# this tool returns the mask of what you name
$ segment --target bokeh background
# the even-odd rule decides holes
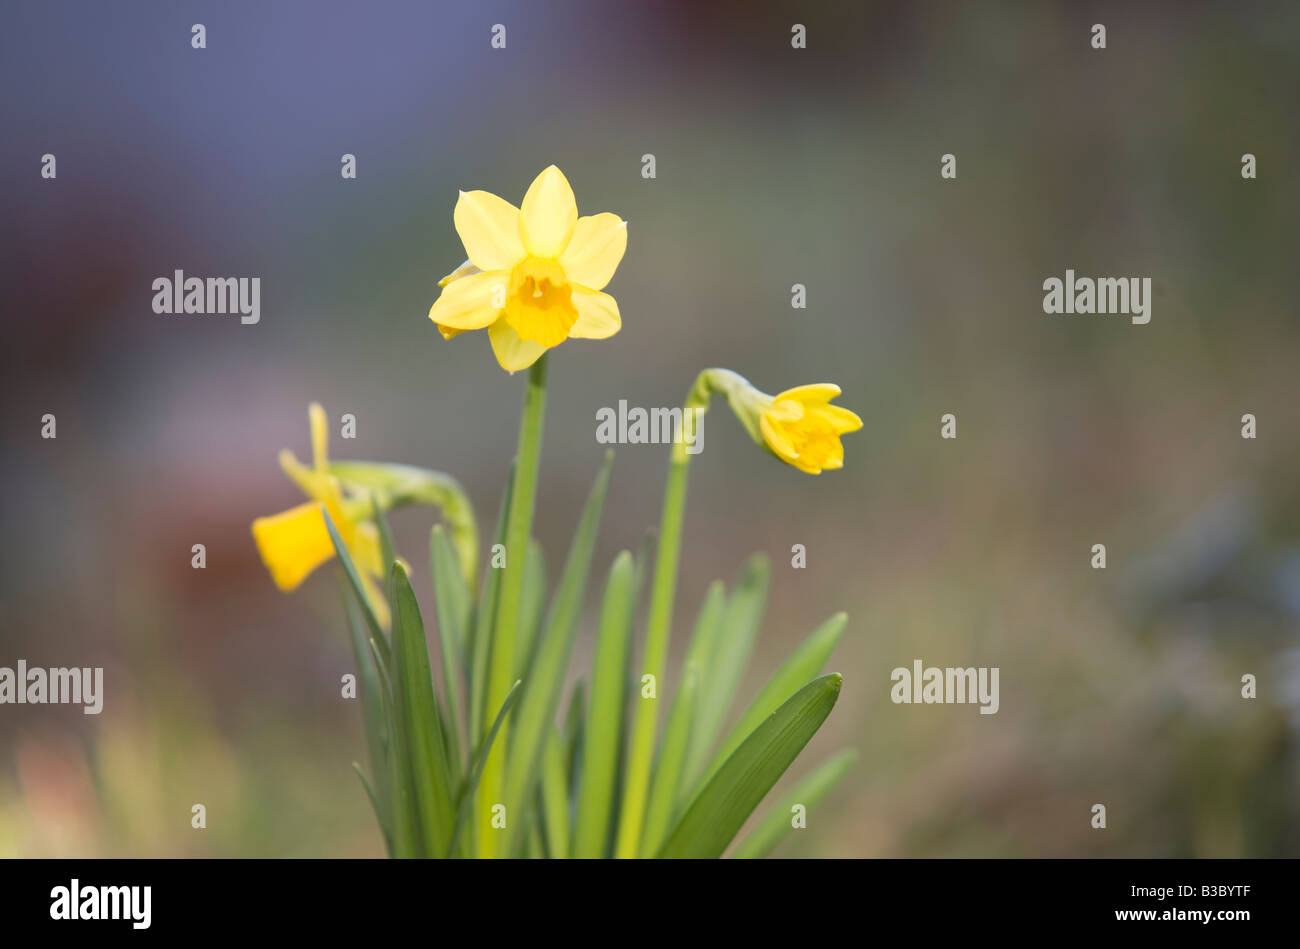
[[[834,380],[867,424],[846,441],[846,468],[812,479],[759,453],[721,405],[710,414],[692,478],[673,657],[711,578],[731,579],[751,550],[773,557],[773,598],[744,688],[751,693],[820,619],[843,608],[852,619],[832,666],[846,676],[840,704],[788,778],[851,745],[859,765],[779,853],[827,856],[1271,856],[1300,854],[1300,324],[1297,320],[1300,10],[1294,3],[819,3],[45,2],[13,0],[0,15],[0,262],[4,404],[0,478],[0,662],[106,667],[106,708],[0,706],[0,855],[380,856],[383,846],[350,761],[365,759],[357,705],[339,699],[339,677],[352,666],[331,569],[288,597],[277,592],[256,556],[248,524],[301,499],[275,464],[281,446],[307,456],[306,403],[358,417],[356,441],[332,441],[333,454],[446,469],[464,482],[488,531],[514,444],[523,380],[498,369],[482,333],[444,342],[425,317],[440,277],[464,258],[450,220],[457,189],[485,188],[516,202],[538,170],[559,163],[587,213],[612,209],[630,221],[630,248],[612,285],[625,326],[610,342],[569,341],[554,353],[536,531],[555,571],[599,459],[594,412],[604,405],[676,405],[701,367],[730,366],[767,390]],[[619,448],[596,570],[656,523],[667,453],[658,445]],[[153,314],[151,281],[173,272],[262,277],[262,322]],[[1081,275],[1152,276],[1153,320],[1043,315],[1041,281],[1070,267]],[[1001,710],[891,704],[890,669],[925,663],[1001,667]],[[410,510],[393,526],[426,596],[428,511]],[[593,616],[587,616],[574,667],[588,667]],[[1091,544],[1107,544],[1108,569],[1089,569]],[[944,412],[958,416],[958,439],[938,438]],[[958,179],[939,178],[940,155],[957,155]],[[190,49],[190,24],[206,24],[207,50]],[[1240,178],[1242,153],[1258,156],[1258,180]],[[340,179],[341,154],[357,155],[358,179]],[[807,285],[807,310],[790,309],[791,284]],[[207,805],[208,829],[190,829],[192,803]],[[793,543],[807,545],[807,570],[788,567]],[[808,49],[790,48],[791,24],[806,24]],[[488,47],[494,23],[507,25],[507,50]],[[1259,677],[1259,698],[1240,698],[1244,673]],[[1258,439],[1239,437],[1245,412],[1258,416]],[[1108,829],[1089,826],[1095,802],[1108,805]],[[207,545],[207,569],[190,569],[192,544]],[[57,440],[40,439],[44,413],[57,415]],[[57,180],[39,177],[45,152],[57,155]],[[1095,22],[1109,31],[1104,52],[1088,45]],[[657,178],[640,176],[645,153],[656,155]]]

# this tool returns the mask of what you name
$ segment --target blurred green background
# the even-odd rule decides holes
[[[572,181],[582,213],[613,210],[630,222],[629,250],[613,282],[624,330],[608,342],[570,341],[554,352],[536,529],[554,577],[600,455],[594,416],[600,406],[677,404],[701,367],[729,366],[768,391],[833,380],[866,426],[846,439],[846,468],[812,479],[760,453],[719,403],[693,466],[672,669],[709,580],[732,577],[751,550],[773,557],[773,596],[744,690],[749,696],[815,623],[843,608],[851,623],[831,666],[846,676],[840,705],[786,779],[851,745],[859,765],[779,853],[826,856],[1300,856],[1300,363],[1296,257],[1300,8],[1292,3],[306,3],[18,3],[5,4],[0,40],[4,372],[0,664],[105,666],[106,704],[98,718],[66,706],[0,706],[0,856],[380,856],[383,845],[350,762],[365,758],[357,705],[338,696],[351,660],[331,569],[290,597],[277,593],[253,549],[249,522],[301,500],[275,463],[282,446],[307,457],[306,403],[357,416],[356,441],[331,440],[334,456],[407,462],[449,471],[466,485],[488,532],[514,445],[523,380],[498,369],[483,333],[444,342],[426,318],[439,278],[464,258],[450,218],[458,189],[484,188],[517,202],[537,171],[556,162]],[[597,573],[656,522],[667,452],[658,446],[620,447],[597,558]],[[262,277],[262,322],[153,314],[151,281],[173,272]],[[918,658],[930,665],[1001,667],[1001,710],[891,704],[889,671]],[[1153,320],[1043,315],[1042,280],[1076,273],[1153,278]],[[428,611],[426,510],[393,518]],[[593,616],[587,616],[573,666],[589,668]],[[939,417],[957,415],[958,439],[939,439]],[[1108,569],[1088,567],[1093,543],[1108,545]],[[358,179],[340,179],[341,154],[357,155]],[[1089,827],[1092,804],[1108,805],[1108,829]],[[807,545],[807,570],[789,568],[792,544]],[[1240,178],[1244,152],[1258,156],[1258,180]],[[1239,697],[1244,673],[1259,677],[1258,699]],[[807,26],[808,49],[790,48],[791,24]],[[939,178],[942,154],[957,156],[957,180]],[[807,285],[807,310],[790,309],[793,283]],[[207,830],[190,829],[193,803],[207,805]],[[1107,25],[1107,49],[1090,48],[1091,24]],[[202,22],[208,49],[190,49],[190,24]],[[57,415],[57,440],[39,438],[44,413]],[[192,544],[207,545],[207,569],[190,569]],[[58,156],[57,180],[39,177],[45,152]],[[507,49],[488,47],[494,23],[507,26]],[[1258,416],[1258,439],[1239,437],[1246,412]],[[656,155],[657,178],[640,176],[645,153]]]

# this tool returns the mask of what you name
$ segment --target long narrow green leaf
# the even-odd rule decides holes
[[[524,576],[520,617],[515,653],[517,674],[520,678],[526,678],[533,660],[546,594],[546,577],[544,553],[535,538],[529,544]]]
[[[457,797],[457,821],[448,853],[452,856],[456,855],[456,847],[469,820],[474,796],[487,756],[504,721],[514,704],[519,693],[521,682],[517,680],[514,684],[497,713],[485,737],[473,757]]]
[[[564,721],[562,734],[568,783],[571,788],[576,788],[581,780],[582,763],[586,729],[586,686],[584,680],[578,679],[571,690]]]
[[[721,744],[705,774],[704,782],[708,781],[746,737],[769,715],[800,688],[815,677],[821,670],[839,642],[847,621],[847,615],[841,612],[829,618],[804,641],[770,679],[749,706]]]
[[[598,528],[610,477],[614,452],[608,450],[593,485],[569,551],[557,590],[554,596],[536,658],[526,683],[508,752],[505,795],[508,814],[519,814],[523,805],[532,798],[546,735],[553,725],[582,605]],[[520,829],[521,821],[511,820],[508,825],[505,854],[514,853],[514,829]]]
[[[726,588],[721,581],[715,580],[710,584],[697,616],[692,636],[684,662],[683,669],[696,668],[698,681],[696,692],[702,687],[719,639],[722,633],[727,604]],[[692,796],[691,792],[700,782],[687,786],[687,773],[690,764],[692,750],[701,745],[707,750],[708,742],[696,736],[703,730],[699,723],[701,702],[697,699],[692,702],[689,722],[685,729],[687,736],[686,756],[675,774],[669,775],[675,782],[674,787],[661,786],[663,778],[656,776],[652,793],[668,797],[667,803],[661,799],[659,806],[660,814],[678,815]],[[659,828],[659,845],[663,840],[670,825]],[[683,698],[680,688],[675,702]],[[697,757],[702,756],[702,752],[696,751]]]
[[[375,639],[371,638],[367,643],[380,679],[380,698],[388,739],[386,760],[392,819],[393,853],[398,859],[419,856],[418,823],[412,789],[409,755],[404,730],[397,728],[392,684]]]
[[[354,761],[352,766],[363,786],[377,820],[380,824],[386,852],[389,857],[393,857],[393,844],[390,832],[385,825],[384,810],[381,806],[375,792],[367,778],[359,763]]]
[[[689,743],[689,735],[699,681],[698,665],[689,664],[672,706],[653,775],[651,791],[639,854],[644,857],[653,856],[661,846],[677,810],[676,791],[679,785]]]
[[[387,755],[389,742],[388,725],[383,706],[377,660],[371,651],[363,620],[354,595],[340,574],[340,589],[357,673],[363,723],[371,768],[378,795],[376,809],[378,820],[391,849],[392,823],[390,810],[391,792],[388,783]]]
[[[454,771],[459,772],[459,764],[462,760],[461,743],[469,741],[468,734],[462,732],[460,710],[462,706],[460,683],[461,664],[458,657],[464,656],[465,627],[468,622],[469,600],[457,559],[457,554],[441,526],[435,526],[430,533],[431,570],[434,588],[445,702],[443,706],[448,735],[448,752]]]
[[[547,850],[551,858],[562,859],[569,856],[570,825],[569,816],[569,800],[565,754],[562,741],[557,731],[552,728],[547,739],[543,757],[541,787],[541,795]]]
[[[543,859],[547,857],[541,829],[535,821],[530,826],[528,837],[528,844],[526,852],[526,857],[530,859]]]
[[[493,558],[489,557],[486,576],[481,589],[481,597],[473,628],[474,632],[471,644],[471,657],[467,660],[470,668],[469,721],[470,748],[478,746],[488,725],[487,690],[492,631],[494,627],[502,570],[491,566]],[[497,525],[493,546],[504,546],[516,465],[512,463],[505,485],[499,508]]]
[[[576,858],[597,858],[608,856],[625,700],[627,655],[630,648],[635,566],[631,554],[625,550],[617,556],[610,570],[599,619],[595,653],[593,662],[591,700],[588,713],[573,851]]]
[[[394,706],[399,730],[405,733],[410,757],[414,797],[417,808],[423,853],[429,857],[447,853],[454,825],[452,781],[441,719],[435,699],[427,643],[419,610],[406,570],[398,560],[391,566],[396,605],[393,624],[394,636]]]
[[[359,603],[365,622],[377,644],[383,665],[387,668],[391,660],[388,641],[370,605],[364,585],[349,552],[323,503],[319,506],[336,553],[345,575]]]
[[[805,807],[805,813],[822,800],[831,789],[856,763],[857,753],[850,749],[836,755],[800,781],[753,829],[734,849],[731,856],[737,859],[755,859],[767,856],[793,828],[792,811],[797,804]]]
[[[843,679],[837,673],[813,680],[781,706],[748,737],[687,808],[658,855],[667,858],[714,858],[720,856],[751,813],[823,723],[837,700]]]
[[[702,668],[702,679],[684,776],[685,791],[697,786],[739,683],[743,677],[766,603],[770,573],[769,561],[764,555],[754,555],[746,563],[740,580],[727,602],[720,630],[710,656]]]

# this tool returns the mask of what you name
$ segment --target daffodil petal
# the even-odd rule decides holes
[[[578,317],[568,333],[571,338],[601,339],[607,338],[618,332],[621,327],[621,319],[617,303],[613,297],[603,292],[590,291],[583,287],[573,287],[572,301],[578,312]]]
[[[520,226],[520,210],[501,198],[487,191],[460,192],[453,216],[455,226],[471,263],[484,271],[509,269],[525,256]]]
[[[536,256],[546,258],[558,258],[565,249],[574,231],[578,217],[576,199],[569,183],[558,167],[551,165],[538,175],[529,188],[521,205],[522,237],[528,252]]]
[[[615,214],[605,213],[578,218],[572,236],[558,260],[569,282],[594,290],[601,290],[608,284],[625,253],[627,242],[627,224]]]
[[[793,422],[802,419],[804,415],[804,407],[802,403],[783,396],[776,397],[773,403],[767,411],[778,421],[785,422]]]
[[[466,331],[445,326],[442,324],[437,324],[437,328],[444,339],[449,340]]]
[[[777,401],[792,400],[807,404],[818,404],[827,402],[841,393],[840,387],[834,384],[821,383],[799,386],[785,391],[776,396]]]
[[[793,445],[789,439],[771,419],[765,413],[760,419],[760,431],[769,448],[787,463],[795,464],[798,457]]]
[[[334,548],[318,503],[310,501],[278,514],[253,520],[252,533],[262,559],[279,589],[288,592],[296,589],[310,573],[334,555]]]
[[[499,314],[501,306],[493,303],[504,303],[505,289],[508,285],[509,275],[500,271],[491,271],[459,278],[448,284],[430,309],[429,318],[441,326],[459,330],[481,329],[492,324]]]
[[[801,386],[794,386],[794,389],[788,389],[776,397],[777,401],[788,399],[794,402],[800,402],[809,406],[817,406],[834,398],[840,394],[840,387],[831,382],[814,382],[813,385]]]
[[[862,428],[863,422],[857,414],[840,406],[827,404],[817,406],[814,410],[831,424],[837,434],[843,434],[853,432]]]
[[[492,348],[501,367],[511,373],[530,367],[546,350],[545,346],[530,340],[523,340],[503,317],[490,325],[488,332]]]

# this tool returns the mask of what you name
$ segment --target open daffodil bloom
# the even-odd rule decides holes
[[[280,454],[280,463],[285,472],[311,500],[278,514],[253,520],[252,532],[260,554],[276,585],[285,593],[294,590],[319,566],[335,556],[335,549],[327,528],[322,508],[327,511],[354,562],[370,577],[382,577],[382,563],[377,528],[363,518],[368,505],[364,499],[344,497],[339,479],[329,473],[327,450],[327,422],[323,408],[314,402],[309,408],[313,461],[313,467],[304,466],[288,449]],[[363,575],[370,603],[381,623],[387,623],[388,610],[385,600]]]
[[[502,368],[511,373],[531,366],[543,353],[570,338],[604,339],[621,329],[620,311],[613,297],[600,291],[609,283],[626,249],[627,223],[609,212],[579,218],[575,196],[564,174],[553,164],[534,179],[519,208],[486,191],[461,192],[454,213],[455,225],[469,260],[439,283],[443,291],[428,313],[446,339],[466,330],[487,329],[492,348]]]

